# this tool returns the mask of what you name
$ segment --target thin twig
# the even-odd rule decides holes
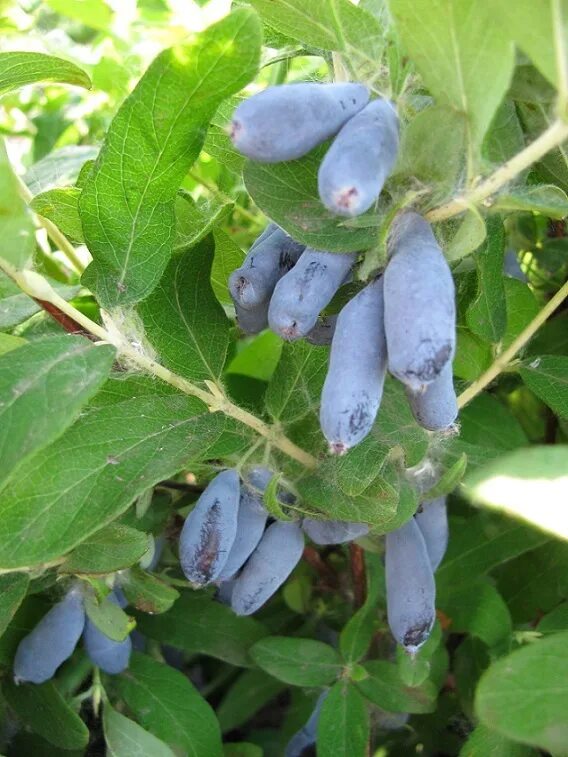
[[[45,311],[69,333],[83,336],[93,341],[96,341],[96,337],[84,329],[74,320],[64,313],[57,307],[48,301],[37,298],[34,298],[37,304]]]
[[[501,166],[492,174],[473,188],[445,204],[426,213],[425,217],[432,222],[442,221],[461,214],[471,207],[483,203],[500,189],[550,151],[568,139],[568,125],[560,120],[556,120],[535,140],[523,150]]]
[[[516,338],[495,360],[489,368],[458,397],[458,407],[462,408],[485,389],[507,366],[517,354],[528,342],[537,331],[568,296],[568,280]]]
[[[318,575],[323,584],[326,588],[335,589],[338,585],[338,578],[335,572],[323,559],[318,551],[314,547],[306,546],[303,552],[303,558],[313,569]]]

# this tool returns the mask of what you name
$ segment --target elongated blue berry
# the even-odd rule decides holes
[[[384,317],[383,280],[377,279],[363,289],[345,305],[338,317],[330,354],[329,366],[322,393],[320,409],[320,425],[333,453],[342,454],[362,440],[371,430],[381,402],[387,363],[387,351],[384,330]]]
[[[59,602],[53,606],[30,633],[19,642],[14,661],[14,678],[16,682],[30,682],[39,684],[50,680],[62,663],[71,656],[83,631],[85,620],[83,601],[80,591],[73,589]]]
[[[231,127],[231,138],[235,147],[246,156],[257,161],[271,163],[296,159],[304,155],[316,146],[336,133],[350,118],[367,104],[370,92],[365,85],[354,83],[319,84],[315,83],[298,83],[270,87],[242,102],[235,111]]]
[[[335,330],[338,316],[335,314],[319,317],[315,325],[306,335],[306,340],[311,344],[318,346],[327,346],[331,344]]]
[[[422,504],[415,516],[416,521],[419,527],[425,542],[433,571],[436,571],[444,556],[447,548],[449,533],[446,501],[446,497],[442,496],[434,500]]]
[[[511,249],[505,252],[504,259],[503,270],[505,275],[519,280],[525,283],[527,282],[527,277],[521,267],[516,252]]]
[[[118,641],[108,638],[87,616],[83,636],[83,640],[86,652],[92,663],[108,674],[117,674],[125,670],[128,666],[132,649],[132,641],[129,635],[122,641]],[[123,603],[117,593],[113,592],[108,595],[107,601],[122,607]]]
[[[284,757],[301,757],[306,748],[316,743],[317,730],[321,709],[324,701],[328,694],[327,690],[320,694],[313,711],[305,725],[294,735],[285,748]]]
[[[240,487],[238,474],[233,470],[226,470],[216,476],[201,495],[195,507],[186,519],[180,537],[179,545],[181,566],[185,575],[189,581],[199,586],[205,585],[217,579],[225,564],[236,537]]]
[[[394,222],[388,246],[390,258],[384,275],[385,327],[388,351],[388,364],[390,372],[411,389],[417,392],[438,377],[447,363],[451,362],[455,348],[455,296],[453,279],[448,265],[428,223],[416,212],[406,212]]]
[[[264,532],[268,515],[263,506],[261,497],[242,483],[241,488],[236,537],[226,562],[219,576],[219,580],[224,581],[235,575],[245,563],[259,542]]]
[[[415,653],[428,638],[435,620],[435,585],[432,567],[424,539],[415,519],[411,518],[407,523],[397,530],[387,533],[385,559],[387,606],[388,623],[394,638],[411,653]]]
[[[272,294],[277,281],[293,267],[304,250],[306,246],[296,242],[280,228],[276,227],[271,233],[252,247],[242,265],[231,274],[229,281],[229,289],[234,302],[244,309],[251,309],[268,300]]]
[[[370,103],[344,125],[333,141],[320,166],[318,174],[318,187],[321,200],[332,213],[343,216],[355,216],[363,213],[375,203],[396,161],[398,149],[398,118],[391,102],[379,99]]]
[[[356,259],[356,254],[338,254],[306,248],[293,269],[280,279],[275,288],[270,303],[268,315],[270,328],[287,340],[294,340],[308,334],[316,324],[319,314],[329,303],[349,273]]]
[[[457,418],[458,412],[457,398],[454,390],[452,364],[448,362],[435,380],[428,384],[421,390],[415,392],[407,388],[406,392],[413,415],[416,420],[422,427],[432,431],[439,431],[449,428]]]
[[[239,615],[250,615],[260,608],[272,596],[288,577],[301,558],[304,545],[303,534],[298,523],[277,521],[268,528],[234,584],[231,603],[233,610]]]
[[[367,534],[369,530],[368,526],[363,523],[340,521],[327,521],[305,518],[302,522],[302,527],[304,531],[314,543],[319,545],[338,544],[351,541]]]
[[[235,312],[237,324],[245,334],[250,335],[259,333],[268,327],[268,312],[269,304],[266,300],[253,308],[245,309],[235,302]]]

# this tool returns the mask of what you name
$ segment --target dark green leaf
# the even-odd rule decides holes
[[[164,743],[133,721],[113,709],[109,704],[105,704],[103,715],[103,725],[108,757],[139,757],[143,755],[152,755],[152,757],[174,757],[173,751]]]
[[[121,580],[121,585],[127,598],[132,605],[145,613],[156,614],[167,612],[179,597],[179,592],[155,576],[135,566],[126,573]]]
[[[23,461],[55,440],[74,421],[82,407],[93,395],[109,374],[116,351],[108,345],[95,346],[89,341],[79,336],[63,336],[50,338],[25,345],[0,357],[0,456],[2,460],[2,471],[0,481],[5,482],[16,467]]]
[[[29,583],[29,579],[28,575],[19,573],[0,575],[0,595],[2,599],[0,606],[0,636],[3,634],[27,593]]]
[[[300,160],[270,164],[249,161],[245,164],[244,177],[247,189],[255,202],[271,219],[283,228],[295,239],[318,249],[338,252],[357,251],[371,247],[376,242],[377,230],[373,228],[348,228],[341,218],[330,213],[320,201],[317,186],[317,172],[326,148],[319,147]]]
[[[35,732],[54,745],[67,749],[76,749],[86,747],[89,739],[89,731],[83,722],[73,709],[67,704],[54,683],[50,681],[41,685],[31,684],[24,684],[18,685],[6,680],[3,685],[3,692],[7,700],[18,716]]]
[[[192,653],[207,654],[235,665],[247,667],[251,665],[248,655],[248,649],[268,632],[258,621],[251,618],[236,616],[231,609],[215,601],[205,593],[188,591],[183,593],[168,613],[162,616],[139,616],[139,627],[142,632],[152,638]]]
[[[406,686],[400,678],[398,669],[395,664],[385,661],[375,660],[365,663],[364,667],[369,676],[356,684],[360,691],[369,701],[390,712],[399,712],[422,713],[432,712],[435,708],[437,692],[431,681],[426,681],[419,686],[414,687]]]
[[[568,659],[566,652],[568,641],[568,631],[544,638],[518,650],[494,663],[482,677],[476,693],[475,710],[482,723],[508,738],[530,744],[553,753],[562,754],[568,742],[568,723],[566,719],[568,708]]]
[[[366,653],[371,642],[376,626],[376,607],[381,587],[380,583],[376,580],[370,580],[367,589],[367,594],[364,605],[358,609],[341,630],[339,646],[342,655],[346,662],[351,663],[358,662]],[[367,575],[375,575],[380,567],[376,564],[381,560],[369,552],[365,552],[365,563]]]
[[[479,724],[475,728],[460,751],[459,757],[480,757],[483,755],[491,755],[491,757],[536,757],[536,753],[529,747],[512,741],[483,725]]]
[[[49,82],[69,84],[87,88],[91,86],[90,79],[84,71],[67,60],[36,52],[2,52],[0,56],[0,95],[30,84]]]
[[[491,346],[480,339],[464,326],[458,325],[457,332],[457,344],[456,353],[453,364],[454,375],[468,381],[474,381],[482,372],[488,368],[492,361],[492,353]]]
[[[487,224],[487,238],[485,243],[475,256],[478,279],[478,295],[468,308],[466,316],[467,325],[473,333],[486,341],[495,343],[499,341],[505,332],[507,321],[506,306],[503,279],[503,259],[505,247],[505,231],[501,220],[497,218],[490,218]]]
[[[545,634],[568,630],[568,602],[563,602],[542,618],[538,624],[537,629],[539,632]]]
[[[279,694],[285,688],[285,684],[261,670],[253,669],[241,673],[234,683],[227,690],[216,711],[223,733],[236,729],[242,725],[258,711]]]
[[[461,439],[469,443],[501,450],[511,450],[528,444],[528,438],[519,422],[506,405],[495,396],[484,392],[478,396],[464,408],[460,412]]]
[[[15,283],[0,271],[0,331],[8,330],[21,323],[41,310],[41,306],[29,296],[23,293]],[[80,288],[76,286],[64,285],[46,277],[48,282],[63,299],[69,300],[77,294]]]
[[[268,386],[265,399],[267,410],[275,420],[285,423],[297,421],[310,412],[315,412],[319,406],[321,392],[327,369],[327,352],[304,341],[300,341],[292,344],[284,344],[278,365]]]
[[[526,327],[539,312],[539,307],[534,294],[528,285],[514,278],[506,277],[504,281],[507,317],[507,327],[502,340],[502,349],[506,349],[511,343]]]
[[[545,535],[509,519],[478,516],[470,519],[450,519],[450,539],[447,553],[442,564],[437,571],[437,583],[439,587],[471,583],[493,568],[537,546],[547,540]]]
[[[85,276],[85,281],[106,307],[137,302],[149,294],[158,283],[172,253],[175,233],[175,197],[182,180],[203,145],[207,124],[221,100],[239,90],[252,78],[258,66],[260,46],[260,27],[256,14],[249,9],[237,10],[192,39],[189,43],[164,51],[156,58],[113,120],[96,163],[86,182],[80,201],[80,211],[85,237],[94,259]]]
[[[144,555],[148,548],[148,536],[140,531],[118,523],[112,523],[94,534],[79,545],[59,568],[59,572],[78,574],[105,574],[126,568],[134,564]]]
[[[213,254],[213,246],[210,239],[202,242],[191,250],[172,259],[156,289],[138,308],[144,324],[147,336],[157,351],[163,364],[178,374],[195,381],[218,380],[223,370],[229,343],[229,322],[213,293],[209,279]]]
[[[512,623],[510,614],[506,604],[501,596],[494,586],[486,581],[481,580],[464,588],[456,587],[439,594],[437,598],[437,608],[441,610],[447,618],[449,630],[453,633],[468,633],[478,637],[489,647],[495,647],[507,640],[512,632]]]
[[[568,418],[568,357],[560,356],[545,356],[525,361],[519,370],[525,384],[558,415],[564,418]]]
[[[67,236],[73,241],[77,243],[83,242],[83,233],[78,205],[80,194],[80,190],[74,187],[54,188],[35,196],[30,205],[35,212],[51,221]]]
[[[513,46],[495,22],[491,5],[479,4],[473,14],[469,0],[418,0],[389,0],[389,7],[406,51],[416,66],[432,94],[440,104],[465,113],[468,123],[470,162],[474,156],[508,87],[514,64]]]
[[[564,219],[568,213],[568,197],[562,189],[553,185],[530,185],[532,186],[520,187],[499,195],[491,209],[499,212],[506,211],[512,212],[523,211],[534,211],[555,219]]]
[[[143,727],[181,753],[191,755],[209,755],[217,757],[222,753],[219,726],[214,713],[208,703],[204,700],[185,675],[174,669],[140,653],[133,653],[128,670],[114,680],[114,686]]]
[[[331,647],[321,642],[309,639],[270,636],[256,643],[250,650],[250,654],[255,663],[265,671],[276,678],[289,684],[301,686],[323,686],[333,681],[341,673],[341,663],[338,653]]]
[[[317,749],[318,757],[365,757],[368,753],[368,746],[370,726],[367,704],[356,688],[347,681],[338,681],[330,690],[323,704],[318,724],[317,737]]]
[[[208,414],[201,402],[193,398],[175,395],[126,398],[114,404],[97,408],[83,415],[62,437],[19,468],[19,476],[5,487],[0,503],[0,567],[17,567],[44,562],[64,554],[121,514],[136,497],[150,486],[176,473],[189,461],[235,448],[231,439],[219,447],[231,424],[222,416]]]

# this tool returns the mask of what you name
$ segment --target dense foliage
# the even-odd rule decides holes
[[[568,153],[568,0],[293,0],[252,0],[237,3],[164,0],[0,0],[0,752],[5,755],[171,755],[267,757],[317,752],[317,756],[568,754],[568,316]],[[407,363],[419,353],[407,331],[414,324],[436,330],[444,357],[431,376],[411,379]],[[256,98],[268,85],[279,89],[268,110],[278,134],[293,113],[303,127],[263,152],[269,131]],[[273,264],[249,282],[250,247],[265,229],[280,235]],[[425,242],[398,259],[400,218],[417,218]],[[323,283],[294,296],[291,289],[324,254],[329,261]],[[342,423],[356,388],[371,402],[357,428]],[[363,177],[358,206],[336,191],[348,169]],[[378,158],[364,118],[378,118],[388,137]],[[327,94],[332,81],[353,97],[347,116]],[[309,82],[301,97],[282,105],[282,84]],[[426,384],[443,379],[435,407],[428,406]],[[327,116],[306,131],[305,113],[320,108]],[[435,292],[417,311],[410,291]],[[409,636],[408,608],[420,622]],[[303,305],[290,321],[292,296]]]

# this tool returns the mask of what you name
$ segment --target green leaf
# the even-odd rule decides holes
[[[505,230],[500,218],[490,218],[487,224],[487,238],[485,243],[475,256],[478,281],[478,293],[476,298],[470,305],[466,314],[466,322],[472,332],[486,341],[495,343],[499,341],[505,332],[507,321],[506,305],[503,278],[503,262],[505,247]]]
[[[2,690],[11,708],[15,711],[19,718],[35,732],[54,745],[66,749],[78,749],[86,747],[89,740],[89,732],[86,726],[76,713],[63,698],[55,684],[51,681],[40,685],[32,684],[17,685],[8,680],[4,680]]]
[[[213,710],[184,674],[145,655],[135,652],[131,658],[129,668],[120,676],[113,679],[113,684],[121,697],[145,729],[172,746],[178,753],[216,757],[222,754],[219,726]],[[147,752],[153,757],[154,752]]]
[[[32,256],[35,246],[35,235],[33,225],[25,203],[20,197],[18,183],[9,160],[3,140],[0,137],[0,257],[17,267],[22,268]]]
[[[470,584],[495,567],[543,543],[547,539],[543,534],[509,519],[482,517],[478,516],[467,519],[450,519],[450,537],[447,553],[436,574],[437,587]]]
[[[370,579],[367,589],[367,595],[364,603],[347,622],[340,632],[339,646],[341,654],[345,661],[349,663],[358,662],[367,652],[376,628],[376,608],[381,587],[379,581]],[[365,552],[365,564],[367,576],[375,577],[379,573],[382,566],[378,557],[369,552]]]
[[[255,12],[243,8],[235,11],[193,38],[189,43],[162,52],[154,61],[114,118],[96,163],[86,182],[80,201],[80,210],[85,238],[94,259],[83,278],[105,307],[135,303],[148,295],[158,283],[172,253],[175,234],[175,203],[176,193],[190,165],[195,161],[204,142],[207,124],[221,101],[243,87],[254,75],[258,66],[260,46],[260,26]]]
[[[494,395],[485,393],[479,395],[470,403],[460,411],[460,421],[461,437],[464,441],[477,445],[503,450],[509,450],[528,445],[528,438],[520,423],[507,406]]]
[[[568,9],[564,0],[545,0],[535,3],[530,0],[520,0],[513,7],[505,0],[490,5],[495,17],[492,21],[505,31],[530,58],[541,73],[554,85],[558,87],[562,81],[562,76],[558,69],[556,37],[565,40],[568,33]],[[558,9],[558,17],[554,12]],[[562,65],[566,65],[565,60]]]
[[[229,321],[215,298],[209,281],[214,246],[208,239],[184,254],[174,257],[169,264],[158,286],[146,300],[137,307],[144,324],[146,335],[159,354],[162,363],[171,370],[193,381],[216,380],[220,378],[226,358],[229,342]]]
[[[568,418],[568,357],[554,356],[545,356],[525,361],[520,367],[519,372],[525,384],[558,415],[563,418]]]
[[[377,232],[376,228],[350,228],[344,224],[344,220],[328,211],[320,200],[317,185],[317,172],[326,147],[321,146],[299,160],[270,164],[249,161],[245,164],[244,177],[246,187],[252,198],[261,210],[295,239],[317,249],[338,252],[360,251],[371,247],[376,242]]]
[[[419,686],[412,687],[405,685],[400,678],[398,668],[395,664],[385,661],[374,660],[363,664],[369,676],[357,683],[357,687],[366,698],[386,711],[393,712],[426,713],[434,711],[437,697],[437,691],[431,681],[426,681]]]
[[[456,186],[463,169],[466,140],[467,121],[463,114],[445,106],[435,106],[419,111],[402,133],[399,162],[395,170],[399,174],[413,177],[430,186],[433,193],[432,202],[440,203],[450,195]]]
[[[314,47],[343,52],[355,68],[364,64],[371,72],[376,73],[376,66],[380,58],[384,36],[384,32],[376,18],[369,12],[352,4],[347,0],[278,0],[252,0],[252,4],[269,25],[286,36]]]
[[[263,757],[264,752],[261,747],[255,744],[247,742],[231,742],[223,744],[223,753],[224,757]]]
[[[213,231],[218,224],[229,215],[233,207],[231,203],[218,204],[215,200],[214,203],[197,206],[191,195],[184,191],[179,191],[176,197],[175,211],[176,217],[176,235],[174,243],[174,252],[184,252],[196,244]]]
[[[446,257],[449,261],[456,262],[476,251],[484,243],[487,233],[486,222],[477,209],[471,207],[462,219],[453,219],[447,222],[443,228],[438,232],[442,239],[442,243]]]
[[[36,301],[22,292],[18,286],[0,270],[0,331],[8,330],[21,323],[42,309]],[[80,287],[62,284],[46,276],[48,282],[64,299],[69,300],[79,292]]]
[[[2,52],[0,56],[0,95],[30,84],[48,82],[69,84],[87,88],[91,86],[90,80],[86,73],[77,66],[66,60],[41,53],[29,52]]]
[[[113,640],[118,642],[122,641],[126,638],[133,627],[133,623],[129,617],[118,605],[113,602],[103,600],[99,603],[92,594],[85,598],[85,607],[86,613],[89,619],[104,635]]]
[[[228,366],[225,372],[248,376],[264,381],[270,381],[279,363],[284,344],[283,340],[269,330],[254,337],[245,344],[239,344],[239,350]],[[274,396],[274,387],[272,393]]]
[[[470,735],[465,743],[459,753],[459,757],[480,757],[483,755],[491,755],[491,757],[536,757],[536,753],[529,747],[512,741],[483,725],[479,724]]]
[[[164,742],[157,738],[133,721],[113,709],[110,705],[105,703],[103,715],[103,727],[108,757],[139,757],[145,754],[154,757],[175,757],[174,753]]]
[[[470,499],[510,516],[521,519],[560,538],[568,539],[568,504],[566,500],[566,491],[568,484],[568,445],[556,446],[533,446],[529,448],[516,450],[486,465],[467,476],[464,482],[465,493]]]
[[[491,207],[492,211],[503,212],[533,211],[538,212],[548,217],[561,220],[568,215],[568,197],[562,189],[553,185],[532,185],[524,187],[518,187],[497,196],[496,200]]]
[[[35,212],[51,221],[67,236],[73,241],[77,243],[83,242],[83,233],[79,211],[79,199],[81,192],[76,187],[54,188],[35,196],[29,205]]]
[[[34,196],[51,189],[72,186],[77,180],[83,168],[90,166],[98,154],[99,148],[93,145],[68,145],[52,151],[29,168],[23,178],[30,192]]]
[[[398,486],[378,474],[364,490],[353,496],[349,495],[342,484],[341,475],[343,460],[331,457],[324,460],[313,473],[307,475],[296,483],[296,487],[301,497],[310,507],[332,519],[363,522],[369,523],[375,528],[386,528],[396,515],[399,498]]]
[[[215,158],[220,162],[224,169],[227,169],[238,175],[241,174],[245,161],[244,156],[237,152],[233,146],[230,137],[225,128],[214,123],[211,123],[208,130],[206,139],[202,150]]]
[[[437,599],[437,607],[446,615],[450,633],[467,633],[479,637],[489,648],[494,647],[508,640],[512,631],[512,622],[508,607],[499,593],[492,584],[483,579],[464,588],[454,587],[445,592],[439,593]]]
[[[67,336],[53,337],[27,344],[0,357],[0,456],[2,460],[2,470],[0,482],[4,483],[17,466],[25,460],[54,441],[75,420],[84,404],[90,399],[109,374],[116,351],[109,345],[95,346],[84,337]]]
[[[518,650],[494,663],[482,677],[476,692],[475,710],[482,723],[488,727],[509,738],[559,754],[565,753],[568,736],[568,723],[566,719],[568,708],[568,659],[566,653],[568,641],[568,631],[544,638]]]
[[[497,581],[497,588],[506,602],[515,623],[534,623],[535,618],[555,607],[568,596],[568,552],[565,542],[555,539],[547,540],[535,549],[527,552],[494,570],[493,575]]]
[[[9,334],[0,333],[0,355],[3,355],[26,344],[26,339],[16,336]],[[1,302],[0,305],[1,308]]]
[[[212,446],[223,439],[225,429],[230,427],[225,418],[209,414],[199,400],[174,394],[165,396],[149,396],[127,397],[113,404],[96,408],[85,414],[61,437],[27,463],[20,466],[18,479],[8,484],[0,501],[0,566],[13,568],[44,562],[61,556],[121,514],[138,495],[154,484],[177,473],[188,461],[223,451]],[[159,393],[159,383],[155,383],[155,392]]]
[[[134,566],[121,578],[121,585],[125,595],[131,604],[143,612],[154,614],[160,614],[168,611],[179,597],[179,592],[160,579],[138,567]]]
[[[310,412],[315,412],[319,406],[321,392],[327,370],[328,352],[303,341],[291,343],[284,344],[279,362],[270,382],[265,397],[266,407],[273,419],[287,424],[299,420]]]
[[[59,572],[77,574],[106,574],[129,567],[138,561],[147,551],[149,543],[148,536],[139,530],[117,523],[112,523],[95,533],[80,544],[59,568]]]
[[[257,642],[250,650],[250,654],[255,663],[265,671],[276,678],[288,684],[300,686],[324,686],[337,678],[341,671],[341,662],[338,654],[332,647],[319,641],[297,638],[271,636]]]
[[[47,4],[55,11],[60,14],[76,21],[88,27],[104,31],[108,31],[112,21],[113,15],[111,10],[104,0],[81,0],[78,2],[75,0],[46,0]]]
[[[368,745],[370,732],[369,717],[366,703],[355,687],[351,685],[346,681],[338,681],[330,690],[323,704],[320,715],[317,732],[317,751],[318,757],[364,757],[368,752]]]
[[[139,616],[137,625],[145,635],[191,653],[205,654],[226,661],[233,665],[247,667],[251,665],[248,655],[248,649],[268,632],[258,621],[251,618],[236,616],[231,609],[215,601],[204,592],[183,592],[170,611],[162,616]]]
[[[538,624],[537,631],[544,634],[555,633],[562,631],[568,630],[568,602],[563,602],[542,618]]]
[[[215,252],[211,272],[211,282],[215,295],[220,302],[226,304],[232,303],[228,287],[228,283],[230,275],[233,271],[241,265],[245,257],[244,253],[232,238],[221,229],[216,228],[212,231],[215,242]]]
[[[457,325],[457,341],[456,354],[454,358],[453,367],[454,375],[468,381],[474,381],[482,372],[488,368],[492,361],[492,355],[491,346],[477,337],[468,329],[464,326]]]
[[[511,342],[517,337],[539,312],[539,306],[534,294],[528,285],[516,279],[507,276],[504,281],[507,317],[507,327],[501,343],[501,346],[503,350],[510,346]]]
[[[285,689],[285,684],[261,670],[254,669],[244,671],[227,690],[216,711],[223,733],[231,731],[244,724],[258,711]]]
[[[497,166],[506,162],[525,148],[525,136],[517,112],[515,103],[507,97],[498,108],[483,142],[482,153],[484,158]],[[515,184],[523,184],[526,177],[527,170],[516,177]],[[500,196],[498,195],[491,204],[492,210],[499,201]],[[516,192],[516,187],[511,191]]]
[[[388,4],[403,44],[431,92],[439,103],[465,114],[468,122],[468,139],[470,146],[470,162],[480,148],[484,136],[509,85],[514,63],[513,46],[495,22],[491,3],[480,3],[473,10],[470,0],[390,0]]]
[[[22,602],[27,592],[29,584],[29,579],[28,575],[19,573],[0,575],[0,595],[2,598],[2,602],[0,606],[0,637],[3,634]]]
[[[446,469],[441,477],[433,487],[421,495],[421,500],[427,502],[449,494],[456,488],[461,481],[465,473],[467,466],[467,454],[464,452],[450,467]]]

